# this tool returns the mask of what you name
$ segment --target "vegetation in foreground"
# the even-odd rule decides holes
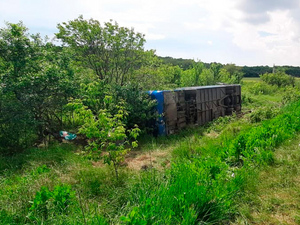
[[[299,189],[300,185],[299,180],[299,159],[300,155],[299,147],[300,140],[299,133],[295,139],[286,141],[275,150],[274,155],[274,163],[263,168],[263,170],[259,171],[259,176],[256,184],[248,188],[239,206],[240,215],[238,216],[233,224],[300,224],[300,218],[299,201],[300,203]]]
[[[216,224],[231,220],[239,215],[239,207],[241,199],[245,200],[245,194],[254,187],[260,170],[266,165],[273,165],[277,162],[274,156],[274,148],[283,142],[292,139],[300,128],[298,118],[300,103],[296,103],[287,107],[280,108],[272,115],[257,107],[241,118],[237,117],[227,117],[221,118],[204,128],[192,128],[177,135],[144,141],[141,138],[139,150],[150,156],[156,152],[171,148],[170,155],[160,162],[159,166],[149,158],[146,162],[148,166],[141,170],[130,169],[124,165],[120,168],[119,179],[115,177],[112,167],[95,161],[81,155],[82,148],[68,144],[54,145],[48,148],[36,148],[28,150],[12,157],[2,157],[1,170],[1,220],[3,224],[24,224],[28,223],[61,224],[108,224],[112,223],[137,224]],[[273,108],[283,103],[278,97],[269,107]],[[272,96],[260,93],[257,97],[264,101],[264,96],[271,100]],[[253,85],[246,80],[244,86],[246,93],[247,85]],[[254,105],[247,103],[245,108],[250,107]]]

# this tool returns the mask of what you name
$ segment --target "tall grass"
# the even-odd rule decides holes
[[[256,174],[261,165],[272,164],[274,160],[273,154],[274,148],[286,140],[293,138],[300,129],[300,101],[281,109],[276,116],[258,123],[251,123],[239,124],[237,117],[220,119],[208,128],[218,133],[215,137],[203,136],[203,128],[191,136],[189,134],[170,137],[167,141],[178,139],[172,154],[173,158],[170,168],[162,171],[151,168],[141,172],[135,172],[122,168],[118,182],[114,177],[112,168],[108,166],[93,166],[90,161],[76,154],[77,149],[64,146],[53,146],[47,149],[32,149],[12,158],[1,158],[0,187],[0,220],[2,224],[107,224],[221,224],[226,222],[236,215],[238,203],[245,192],[255,181]]]
[[[151,189],[143,187],[142,192],[140,186],[138,193],[130,204],[136,207],[122,219],[130,224],[211,224],[222,223],[234,216],[237,199],[243,192],[244,186],[247,182],[251,182],[247,174],[254,174],[259,166],[267,164],[272,164],[274,160],[273,155],[274,148],[284,141],[293,137],[300,128],[300,101],[282,110],[280,115],[270,120],[263,121],[261,125],[246,129],[238,134],[234,138],[226,132],[211,143],[196,149],[193,149],[193,153],[187,154],[186,149],[192,149],[188,142],[181,146],[185,154],[181,154],[180,148],[175,151],[180,155],[166,174],[165,179],[161,181]]]

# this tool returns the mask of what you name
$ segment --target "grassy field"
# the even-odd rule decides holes
[[[299,223],[298,196],[297,192],[298,184],[299,138],[300,123],[298,119],[300,115],[300,103],[291,105],[287,104],[297,99],[297,93],[288,88],[275,88],[253,78],[246,78],[242,86],[243,104],[243,114],[220,118],[204,127],[195,127],[187,129],[178,134],[167,137],[156,138],[149,136],[141,138],[139,148],[128,155],[120,171],[119,179],[115,179],[113,167],[82,156],[82,147],[66,143],[61,144],[55,143],[48,147],[32,148],[18,155],[0,158],[0,224],[225,224],[295,224]]]
[[[253,188],[248,190],[245,195],[244,200],[240,206],[240,215],[233,224],[300,224],[300,197],[299,193],[300,185],[300,166],[299,162],[300,156],[300,137],[298,134],[295,139],[287,141],[275,150],[274,157],[275,160],[273,164],[265,167],[261,170],[256,184]]]

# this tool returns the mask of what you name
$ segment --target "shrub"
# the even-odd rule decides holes
[[[244,92],[243,93],[241,97],[242,103],[243,105],[247,105],[253,103],[254,101],[253,97],[250,93]]]
[[[89,109],[80,102],[72,104],[77,109],[76,113],[83,119],[83,123],[78,132],[84,135],[88,138],[88,146],[85,147],[91,157],[101,158],[104,159],[104,163],[111,164],[114,166],[115,174],[118,180],[118,169],[120,165],[124,160],[126,155],[131,149],[138,146],[136,140],[141,130],[136,126],[131,129],[126,129],[125,122],[127,118],[128,114],[124,107],[124,103],[121,101],[118,105],[114,105],[118,110],[116,114],[112,115],[108,110],[112,103],[112,96],[106,96],[104,100],[106,109],[100,110],[96,115]],[[100,154],[103,151],[108,154]]]
[[[152,100],[149,94],[141,89],[138,84],[127,83],[122,86],[114,84],[110,85],[106,85],[102,82],[93,82],[87,85],[81,85],[81,89],[80,91],[82,96],[79,100],[86,107],[96,116],[99,112],[99,111],[104,109],[112,115],[118,114],[118,106],[121,101],[124,108],[128,114],[123,122],[125,123],[125,127],[129,129],[133,128],[137,124],[141,130],[146,131],[149,126],[150,121],[157,117],[154,111],[154,106],[156,105],[156,101]],[[70,112],[74,117],[74,113],[77,109],[72,104],[67,107],[71,112]],[[109,107],[104,103],[105,96],[110,96],[110,102]],[[76,125],[80,125],[80,121],[76,121]]]
[[[109,111],[114,116],[118,111],[118,106],[121,101],[125,102],[124,103],[124,109],[128,114],[124,122],[127,129],[134,128],[136,124],[141,130],[146,131],[149,129],[149,124],[151,120],[156,119],[156,115],[154,112],[154,106],[156,105],[156,101],[151,99],[150,95],[146,92],[141,89],[137,84],[128,83],[123,86],[111,85],[108,89],[108,93],[106,94],[112,97],[110,106]]]
[[[250,121],[251,123],[255,123],[260,122],[264,120],[270,119],[276,116],[279,112],[279,108],[277,107],[262,107],[255,109],[250,115]]]
[[[260,82],[258,82],[251,86],[251,89],[250,87],[249,92],[255,95],[263,94],[264,95],[272,94],[276,92],[277,91],[277,87],[272,85],[270,85],[266,83]]]
[[[300,93],[299,89],[291,88],[286,88],[283,95],[282,99],[282,103],[285,104],[291,103],[299,100],[300,98]]]
[[[279,71],[280,72],[272,73],[266,73],[260,76],[261,79],[268,84],[273,85],[275,85],[279,87],[288,86],[294,86],[295,84],[295,78],[291,76],[286,74],[285,72]]]

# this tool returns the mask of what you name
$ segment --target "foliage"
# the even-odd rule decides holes
[[[244,73],[245,77],[258,77],[263,74],[267,73],[271,73],[272,71],[272,67],[266,66],[254,66],[248,67],[250,66],[245,66],[243,67],[242,68],[242,72]]]
[[[58,127],[65,126],[67,121],[80,127],[79,131],[89,139],[88,157],[82,157],[78,147],[62,144],[43,149],[34,148],[15,156],[0,156],[0,221],[4,224],[106,224],[110,223],[145,224],[225,224],[236,215],[237,209],[249,183],[255,183],[255,175],[262,165],[274,163],[274,148],[283,142],[294,137],[300,130],[300,102],[292,104],[299,96],[298,90],[289,86],[278,88],[265,83],[255,84],[248,88],[247,95],[243,94],[243,101],[255,108],[255,103],[281,104],[278,95],[284,92],[282,103],[291,103],[283,108],[267,106],[255,109],[244,117],[223,117],[204,127],[184,131],[180,134],[146,141],[140,150],[147,151],[146,144],[151,145],[151,151],[161,147],[166,155],[168,150],[172,151],[171,166],[155,169],[152,165],[143,171],[133,171],[121,168],[126,154],[137,145],[136,140],[142,127],[135,127],[135,123],[146,125],[146,121],[152,118],[151,111],[153,103],[136,83],[141,82],[144,90],[152,87],[173,88],[179,85],[188,86],[214,84],[218,82],[233,83],[241,81],[242,73],[241,68],[233,65],[194,63],[192,67],[185,70],[178,65],[162,64],[153,53],[136,50],[150,61],[135,64],[124,76],[124,83],[117,84],[116,77],[112,78],[96,79],[92,71],[81,66],[88,66],[93,68],[82,54],[97,53],[88,50],[86,42],[79,47],[58,47],[36,36],[30,37],[22,24],[8,24],[8,29],[1,29],[0,42],[0,78],[0,141],[2,146],[11,150],[13,146],[24,148],[30,145],[43,128],[47,126]],[[77,25],[84,38],[100,38],[99,32],[117,31],[119,27],[110,23],[102,28],[95,20],[85,21],[81,17],[62,25],[63,29]],[[116,55],[104,53],[111,58],[109,63],[119,62],[124,59],[122,51]],[[99,165],[95,162],[91,162],[89,157],[103,159],[106,164],[113,164],[114,170],[108,165]],[[103,63],[91,54],[90,58],[99,65]],[[76,62],[71,62],[73,50],[76,54]],[[96,28],[90,34],[86,31],[89,26]],[[110,34],[112,39],[117,43],[117,36]],[[65,105],[69,97],[73,97],[70,104]],[[151,163],[158,159],[153,159],[149,150]],[[83,84],[78,89],[77,81]],[[277,98],[275,103],[268,100]]]
[[[273,66],[273,68],[268,66],[254,66],[248,67],[250,66],[244,66],[243,68],[242,66],[242,71],[245,75],[245,77],[258,77],[263,74],[268,73],[272,73],[273,70],[278,70],[285,71],[285,73],[291,76],[298,77],[300,76],[300,68],[298,65],[297,67],[293,66]]]
[[[142,67],[138,70],[134,73],[136,73],[133,80],[137,83],[139,83],[142,88],[143,86],[143,90],[159,90],[172,89],[176,88],[180,86],[180,81],[182,74],[182,69],[178,66],[174,66],[167,64],[163,64],[159,61],[154,59],[154,61],[151,65],[147,65]]]
[[[53,191],[50,191],[47,187],[43,186],[41,187],[40,191],[37,191],[35,197],[29,210],[30,210],[29,218],[32,220],[35,220],[40,216],[45,219],[47,219],[49,215],[50,212],[53,211],[59,213],[63,213],[67,212],[68,208],[75,200],[75,193],[76,192],[72,191],[71,186],[67,185],[56,185]]]
[[[77,56],[77,60],[87,67],[93,69],[99,78],[107,83],[115,83],[122,86],[130,79],[134,69],[141,66],[143,63],[144,51],[143,47],[145,42],[144,35],[137,33],[132,29],[121,27],[115,22],[106,22],[102,27],[99,21],[92,19],[84,21],[83,16],[79,16],[78,18],[67,23],[58,24],[59,31],[56,35],[56,37],[73,49]]]
[[[279,112],[279,108],[277,107],[262,107],[255,109],[250,115],[250,121],[251,123],[255,123],[260,122],[264,120],[270,119],[276,116]]]
[[[200,78],[200,76],[204,68],[204,64],[201,62],[195,62],[192,67],[192,68],[187,70],[183,72],[181,79],[181,86],[185,87],[194,86],[201,86],[202,82]]]
[[[237,84],[242,82],[241,81],[244,75],[242,71],[241,73],[241,69],[234,64],[227,64],[220,70],[219,81],[223,83],[233,84]]]
[[[238,67],[233,64],[229,64],[225,66],[222,68],[221,64],[212,63],[209,68],[205,68],[204,64],[201,62],[196,62],[198,63],[194,63],[192,68],[188,70],[183,71],[181,79],[181,86],[198,86],[213,85],[219,82],[224,83],[230,84],[234,84],[241,83],[242,77],[243,79],[243,74]]]
[[[300,93],[299,89],[290,87],[286,87],[284,91],[284,93],[282,99],[282,103],[285,104],[292,103],[298,101],[300,98]]]
[[[276,86],[267,84],[268,83],[260,82],[256,82],[258,83],[254,83],[249,90],[249,92],[255,95],[259,95],[260,94],[265,95],[269,95],[274,93],[279,89]]]
[[[195,62],[194,60],[190,59],[174,58],[168,56],[166,57],[159,57],[163,62],[163,63],[168,65],[179,66],[182,70],[186,70],[191,68]]]
[[[273,163],[273,149],[284,141],[291,138],[300,130],[299,118],[299,103],[289,106],[279,112],[277,116],[269,120],[253,125],[246,123],[242,124],[238,117],[234,120],[230,117],[221,118],[214,122],[211,129],[221,133],[216,137],[212,137],[195,134],[198,130],[193,130],[190,136],[186,134],[181,137],[177,135],[166,139],[158,139],[158,145],[163,145],[163,140],[168,141],[167,147],[172,146],[178,156],[183,150],[188,153],[172,159],[172,164],[170,168],[163,171],[159,171],[153,168],[142,172],[119,170],[119,182],[112,178],[110,168],[94,166],[86,159],[76,155],[72,151],[61,148],[60,152],[72,157],[72,161],[68,158],[57,155],[55,149],[41,151],[36,148],[34,155],[56,167],[48,172],[43,180],[43,175],[35,176],[33,181],[29,173],[18,176],[5,174],[0,190],[2,207],[1,220],[9,224],[21,224],[35,222],[66,224],[83,223],[124,223],[140,224],[145,223],[180,224],[189,223],[223,224],[233,217],[237,211],[237,207],[248,186],[247,178],[255,183],[255,171],[261,169],[260,165]],[[50,180],[50,184],[55,185],[61,179],[67,179],[69,183],[74,184],[73,188],[77,190],[81,197],[82,207],[75,202],[67,207],[67,211],[60,212],[52,197],[48,197],[46,189],[44,200],[40,202],[41,210],[21,210],[31,207],[28,203],[26,193],[32,189],[39,182],[44,183]],[[20,157],[25,163],[33,164],[33,156],[28,151]],[[43,218],[43,209],[47,209],[48,219]],[[52,194],[54,189],[49,185],[44,185]],[[16,164],[11,164],[8,168],[16,168]],[[177,139],[178,145],[170,145]],[[18,167],[23,172],[24,164]],[[55,180],[51,180],[53,176],[58,176]],[[43,163],[39,163],[39,167],[43,167]],[[24,197],[20,198],[20,193],[23,193]],[[24,192],[19,191],[25,186]],[[16,157],[11,162],[17,162]],[[222,130],[221,126],[228,128]],[[37,192],[42,192],[40,187]],[[40,171],[37,167],[34,171]],[[35,199],[32,195],[29,199]],[[44,201],[46,206],[42,208]],[[27,214],[29,219],[25,220]],[[3,200],[7,199],[8,204]]]
[[[268,84],[272,85],[276,85],[277,87],[290,86],[294,86],[295,82],[295,78],[291,76],[286,74],[285,72],[279,71],[275,73],[266,73],[260,76],[261,79]]]
[[[118,105],[121,100],[123,105],[123,106],[127,113],[126,120],[123,121],[127,129],[131,129],[137,124],[143,132],[151,131],[151,121],[157,118],[154,112],[154,106],[156,105],[156,101],[151,99],[148,93],[143,91],[138,84],[134,83],[127,83],[122,86],[114,84],[110,85],[105,85],[104,82],[99,81],[95,81],[87,84],[82,84],[79,91],[80,95],[80,101],[95,115],[102,109],[106,108],[107,112],[108,112],[112,115],[118,113]],[[75,119],[74,109],[76,109],[71,105],[65,106],[65,111],[67,111],[71,114],[74,121],[73,126],[77,127],[80,123],[79,118]],[[111,96],[109,106],[105,104],[104,100],[106,95]]]
[[[180,160],[172,165],[172,168],[168,174],[165,182],[152,178],[152,185],[150,185],[151,180],[143,180],[144,183],[139,184],[138,189],[138,193],[134,195],[133,202],[139,206],[132,209],[127,215],[120,219],[130,224],[151,224],[155,223],[168,224],[206,224],[221,223],[227,219],[231,212],[232,202],[232,195],[234,192],[231,182],[227,182],[230,178],[223,169],[225,165],[221,162],[216,163],[211,160],[194,159],[193,161],[185,160]]]
[[[249,105],[254,102],[253,97],[252,95],[246,92],[243,92],[241,100],[242,100],[242,102],[243,106],[248,105]]]
[[[116,85],[112,85],[107,88],[107,95],[112,96],[110,104],[108,110],[113,115],[118,112],[118,106],[120,102],[123,102],[124,109],[127,113],[126,120],[124,121],[126,129],[133,129],[137,124],[139,128],[143,132],[151,132],[153,127],[152,121],[157,118],[154,107],[157,105],[156,101],[151,99],[149,94],[141,89],[139,85],[134,83],[128,83],[122,86]]]
[[[7,27],[0,30],[0,59],[2,62],[0,72],[1,81],[0,92],[0,131],[0,138],[1,142],[0,151],[3,153],[11,153],[28,147],[35,141],[37,136],[41,140],[43,136],[43,130],[47,127],[62,127],[63,122],[61,118],[62,112],[62,106],[67,103],[67,98],[75,94],[76,87],[76,83],[73,79],[73,72],[69,65],[70,59],[69,53],[56,46],[49,42],[45,42],[37,35],[31,35],[27,34],[27,29],[22,23],[16,24],[7,23]]]
[[[33,171],[32,170],[32,175],[35,176],[45,173],[49,172],[51,170],[48,166],[47,168],[47,165],[44,164],[38,167]]]
[[[30,208],[31,211],[35,211],[35,214],[41,214],[46,220],[48,216],[48,204],[51,198],[51,193],[47,187],[41,187],[41,190],[37,192]],[[31,218],[34,219],[34,217]]]
[[[118,111],[116,114],[112,115],[109,113],[107,109],[101,109],[96,116],[93,113],[93,112],[81,103],[74,103],[76,108],[76,112],[80,115],[83,120],[83,123],[79,130],[79,133],[84,134],[88,139],[88,145],[86,148],[92,157],[101,158],[105,161],[103,163],[112,164],[114,168],[116,177],[118,180],[118,169],[124,160],[127,153],[133,148],[137,147],[138,145],[136,140],[141,130],[136,126],[129,130],[126,129],[124,121],[127,119],[128,114],[123,105],[121,101],[117,107]],[[111,96],[106,96],[104,100],[107,108],[111,105]],[[101,156],[101,151],[108,153]],[[129,139],[133,139],[132,143]]]

